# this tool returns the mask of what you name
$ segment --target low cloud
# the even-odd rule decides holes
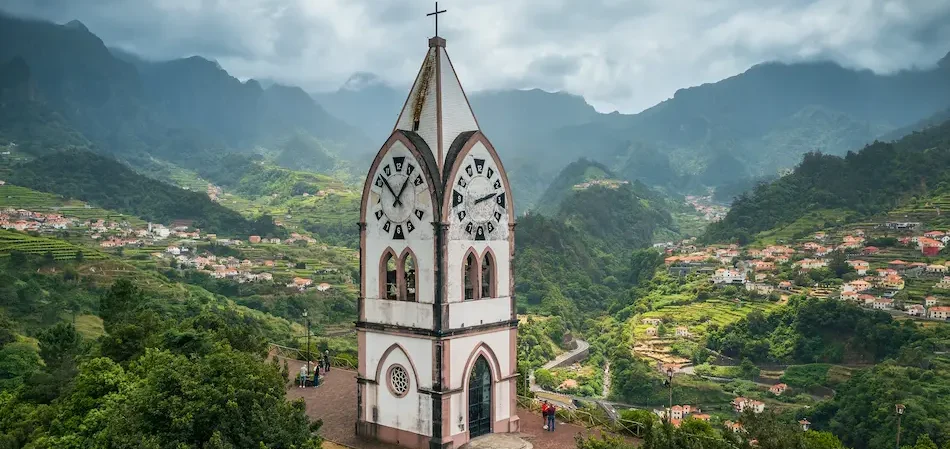
[[[448,39],[449,52],[467,90],[537,87],[580,94],[601,111],[637,112],[671,96],[679,88],[717,81],[765,61],[833,60],[845,66],[885,73],[916,67],[930,67],[950,50],[950,2],[929,0],[639,0],[589,0],[585,2],[562,0],[443,0],[439,5],[449,11],[440,17],[440,34]],[[417,71],[433,28],[428,2],[384,0],[103,0],[78,2],[71,0],[7,0],[1,8],[16,15],[42,18],[61,23],[78,18],[108,44],[156,60],[198,55],[213,59],[239,78],[261,78],[299,85],[310,91],[334,90],[355,72],[372,72],[393,85],[407,86]]]

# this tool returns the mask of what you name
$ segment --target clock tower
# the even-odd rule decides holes
[[[519,431],[516,409],[517,364],[516,359],[517,322],[513,292],[514,214],[509,182],[498,154],[479,126],[445,49],[446,41],[437,36],[430,39],[428,51],[392,133],[372,162],[362,193],[360,228],[360,294],[357,327],[359,348],[357,434],[413,448],[456,448],[481,434]]]

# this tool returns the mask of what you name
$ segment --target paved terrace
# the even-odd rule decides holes
[[[312,420],[323,419],[323,424],[320,433],[326,440],[346,447],[360,449],[396,449],[396,446],[358,438],[355,434],[356,410],[356,372],[337,368],[333,368],[328,375],[322,378],[320,386],[315,388],[298,388],[292,384],[288,387],[287,396],[290,400],[303,398],[306,404],[306,413]],[[518,435],[539,449],[576,449],[575,436],[588,432],[584,427],[559,422],[555,432],[547,432],[542,429],[542,416],[519,406],[518,412],[522,425],[522,433]],[[298,372],[304,362],[287,359],[291,375]]]

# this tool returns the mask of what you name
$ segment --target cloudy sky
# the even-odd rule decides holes
[[[831,59],[844,65],[886,73],[914,67],[930,67],[950,50],[950,0],[442,0],[439,7],[449,10],[440,20],[440,34],[448,40],[448,49],[465,89],[536,88],[576,92],[601,111],[637,112],[671,96],[678,88],[716,81],[740,72],[761,61]],[[418,69],[434,27],[425,14],[433,9],[432,1],[411,0],[1,0],[0,10],[62,23],[77,18],[109,44],[156,60],[198,55],[213,59],[238,78],[265,78],[298,85],[312,91],[334,90],[355,72],[370,72],[404,89]]]

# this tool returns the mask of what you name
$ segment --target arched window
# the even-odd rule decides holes
[[[408,250],[403,256],[401,264],[403,276],[403,287],[402,294],[400,299],[414,302],[418,301],[416,285],[416,263],[414,255]]]
[[[483,257],[481,269],[481,298],[494,298],[496,295],[495,282],[496,284],[495,275],[495,268],[493,258],[490,252],[486,251]]]
[[[396,258],[392,251],[387,250],[381,262],[380,270],[381,286],[383,291],[379,294],[381,299],[396,300],[398,296],[398,287],[397,264]]]
[[[471,300],[476,299],[476,285],[478,272],[477,269],[477,259],[474,252],[469,252],[466,257],[464,269],[464,300]]]

